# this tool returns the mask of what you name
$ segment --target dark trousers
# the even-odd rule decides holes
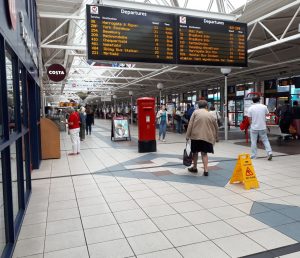
[[[92,124],[86,124],[86,132],[87,136],[89,134],[91,134],[91,132]]]
[[[80,134],[79,132],[80,136],[80,140],[84,140],[85,138],[85,128],[86,130],[85,125],[84,123],[81,123],[80,128]]]

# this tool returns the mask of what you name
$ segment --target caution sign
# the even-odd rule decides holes
[[[250,190],[248,189],[255,188],[259,188],[259,184],[256,176],[252,162],[249,154],[244,153],[239,155],[238,158],[236,165],[231,178],[230,181],[231,185],[233,183],[239,182],[244,184],[245,189]]]

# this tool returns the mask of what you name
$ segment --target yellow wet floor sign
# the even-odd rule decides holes
[[[240,182],[244,184],[245,189],[250,190],[248,189],[255,188],[259,188],[259,184],[256,176],[252,162],[249,154],[245,153],[238,155],[238,159],[230,181],[231,185],[233,183]]]

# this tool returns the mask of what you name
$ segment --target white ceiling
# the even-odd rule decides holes
[[[85,4],[93,1],[87,0],[37,0],[40,21],[43,70],[46,71],[47,66],[56,63],[64,64],[68,73],[67,79],[61,83],[56,83],[49,82],[47,76],[43,76],[45,92],[49,95],[54,94],[60,95],[62,93],[71,95],[78,91],[88,91],[91,97],[107,93],[114,93],[120,98],[128,98],[128,91],[132,90],[135,96],[155,95],[158,93],[156,85],[161,81],[164,85],[164,91],[170,93],[184,92],[205,87],[212,87],[222,83],[223,79],[219,68],[210,67],[178,66],[167,66],[159,64],[119,64],[119,67],[112,67],[110,63],[100,65],[86,61],[85,24]],[[300,1],[284,0],[256,0],[250,1],[233,12],[229,5],[246,1],[221,0],[209,1],[201,1],[170,0],[152,0],[150,1],[141,1],[150,4],[173,5],[182,7],[186,5],[195,8],[195,2],[199,9],[206,10],[212,1],[211,11],[223,10],[231,11],[239,21],[248,22],[248,33],[252,35],[248,41],[249,55],[249,68],[234,69],[230,78],[230,83],[244,83],[248,81],[256,81],[299,74],[300,62],[300,42],[298,28],[300,21],[300,14],[295,12],[300,9]],[[285,34],[283,34],[294,15],[293,21]]]

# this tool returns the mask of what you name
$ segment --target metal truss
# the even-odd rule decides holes
[[[83,38],[85,31],[83,23],[85,20],[84,13],[81,9],[76,11],[71,14],[64,13],[56,14],[44,12],[39,13],[39,18],[60,19],[61,23],[43,39],[40,45],[41,49],[54,49],[55,51],[51,57],[43,63],[45,69],[59,55],[64,51],[64,58],[62,62],[66,67],[71,68],[66,81],[60,84],[44,83],[46,92],[55,92],[55,94],[74,91],[70,85],[73,78],[81,87],[77,87],[76,90],[90,89],[96,95],[103,91],[121,91],[130,89],[134,86],[155,86],[157,82],[162,80],[167,83],[174,84],[167,89],[185,89],[190,86],[200,84],[212,82],[221,78],[214,70],[196,67],[181,70],[174,66],[168,66],[158,65],[157,68],[137,67],[132,67],[128,68],[124,67],[93,66],[87,63],[86,58],[86,44],[77,44],[74,40],[79,32]],[[256,42],[253,36],[258,28],[263,30],[265,34],[265,40],[260,44],[248,50],[249,63],[255,65],[241,71],[232,72],[234,76],[242,75],[254,71],[262,70],[273,66],[272,62],[257,60],[255,59],[264,55],[261,50],[268,49],[274,55],[276,62],[275,67],[283,63],[272,48],[281,44],[292,44],[292,41],[300,38],[300,32],[291,35],[289,30],[298,15],[300,11],[300,0],[297,0],[289,4],[281,7],[248,23],[248,41]],[[234,10],[230,0],[210,0],[208,11],[212,11],[213,3],[217,6],[219,13],[205,12],[180,8],[177,0],[171,0],[168,2],[165,0],[146,0],[142,3],[116,0],[103,0],[102,3],[112,6],[122,6],[125,8],[131,8],[172,13],[180,13],[195,16],[210,17],[218,19],[234,20],[238,18],[238,15],[225,14],[227,10]],[[298,7],[284,30],[280,35],[276,34],[271,27],[266,25],[265,21],[291,8]],[[69,33],[64,33],[56,37],[53,36],[66,26],[69,26]],[[67,38],[67,45],[58,45],[58,41]],[[129,75],[124,72],[129,70],[135,72],[138,76]],[[93,83],[88,83],[80,78],[85,78],[97,81]],[[183,4],[183,8],[187,7],[189,0],[185,0]],[[187,84],[184,76],[189,76]],[[248,1],[245,0],[244,10]],[[289,63],[294,63],[292,59]],[[201,80],[199,76],[204,76]],[[163,80],[161,75],[164,75]],[[160,5],[162,2],[164,6]]]
[[[249,54],[253,53],[257,51],[276,46],[277,45],[290,42],[300,38],[300,34],[299,32],[295,34],[290,36],[286,36],[286,35],[289,30],[291,25],[292,25],[300,11],[300,0],[297,0],[293,2],[280,8],[269,13],[255,20],[248,23],[248,28],[252,27],[248,35],[248,41],[251,40],[254,31],[260,26],[273,40],[272,41],[262,45],[253,48],[248,50]],[[298,7],[294,14],[291,18],[288,24],[285,29],[282,33],[281,35],[275,35],[270,28],[269,28],[262,22],[265,20],[276,15],[289,9],[296,6],[298,6]]]

